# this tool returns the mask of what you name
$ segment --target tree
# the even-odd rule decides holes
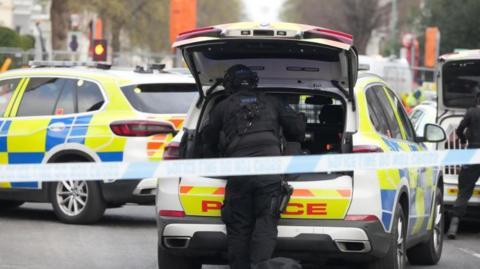
[[[33,36],[29,35],[20,35],[16,32],[13,30],[9,28],[0,26],[0,47],[19,48],[26,50],[30,49],[34,47],[35,40],[34,40]]]
[[[18,34],[13,30],[9,28],[0,26],[0,47],[18,47]]]
[[[84,0],[80,1],[70,0],[52,0],[52,43],[58,44],[53,49],[63,49],[66,44],[69,16],[70,12],[76,12],[89,11],[96,14],[103,19],[105,29],[110,40],[110,44],[114,53],[120,53],[122,42],[126,42],[127,46],[155,52],[166,51],[169,49],[169,42],[168,37],[169,29],[168,25],[169,17],[169,0]],[[219,1],[217,0],[197,0],[197,25],[202,26],[237,21],[242,17],[243,7],[240,0]],[[58,20],[61,16],[63,19],[61,24]]]
[[[68,34],[67,36],[69,17],[69,1],[65,0],[52,0],[51,5],[50,13],[51,19],[52,45],[53,50],[66,50],[67,44],[66,39],[67,41]]]
[[[360,53],[365,53],[367,45],[373,30],[384,24],[386,15],[390,14],[390,9],[389,5],[380,6],[380,0],[337,0],[333,1],[329,0],[286,0],[281,16],[285,20],[294,22],[311,24],[342,31],[352,34],[354,38],[355,45]]]
[[[240,21],[244,17],[243,12],[244,8],[242,2],[239,0],[197,0],[197,25],[201,27],[206,26],[236,22]]]
[[[480,28],[478,25],[478,14],[480,14],[480,1],[476,0],[464,0],[460,1],[442,0],[427,0],[423,11],[421,28],[422,32],[427,26],[435,26],[439,28],[441,35],[441,42],[440,49],[441,53],[446,53],[451,52],[457,48],[472,49],[480,47]]]

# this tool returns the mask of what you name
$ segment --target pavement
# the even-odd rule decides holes
[[[154,206],[128,206],[121,208],[107,210],[104,218],[98,223],[94,225],[66,225],[58,222],[52,210],[50,205],[27,203],[18,209],[8,211],[0,210],[0,269],[30,268],[34,269],[77,268],[113,268],[117,269],[126,268],[144,268],[157,269],[156,253],[157,235],[154,215],[155,211]],[[452,269],[475,269],[480,268],[480,222],[462,223],[460,233],[457,240],[445,240],[442,259],[437,266],[406,266],[410,269]],[[207,266],[202,269],[227,269],[227,266]],[[340,266],[338,267],[328,267],[328,269],[346,269],[355,267]]]

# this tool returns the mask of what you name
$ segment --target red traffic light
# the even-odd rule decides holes
[[[104,62],[108,61],[107,60],[107,40],[105,39],[97,39],[93,40],[93,61]]]

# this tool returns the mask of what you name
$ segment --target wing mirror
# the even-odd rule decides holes
[[[419,138],[420,142],[426,142],[437,143],[446,140],[446,134],[442,127],[438,126],[440,125],[432,124],[429,123],[425,125],[424,130],[424,136]]]

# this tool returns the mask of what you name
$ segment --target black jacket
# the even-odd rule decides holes
[[[278,98],[254,91],[240,91],[229,96],[216,105],[210,113],[207,122],[201,131],[203,141],[211,151],[216,151],[227,157],[258,156],[272,156],[280,154],[280,138],[282,134],[286,141],[299,142],[303,142],[305,135],[305,122],[304,118],[287,104],[283,104]],[[244,128],[241,125],[241,120],[238,120],[239,103],[243,100],[252,100],[250,99],[260,98],[263,108],[259,117],[253,121],[253,126],[248,128],[248,131],[238,137]]]
[[[456,130],[456,133],[461,142],[464,143],[468,140],[469,148],[480,148],[480,106],[468,109],[467,112]]]

